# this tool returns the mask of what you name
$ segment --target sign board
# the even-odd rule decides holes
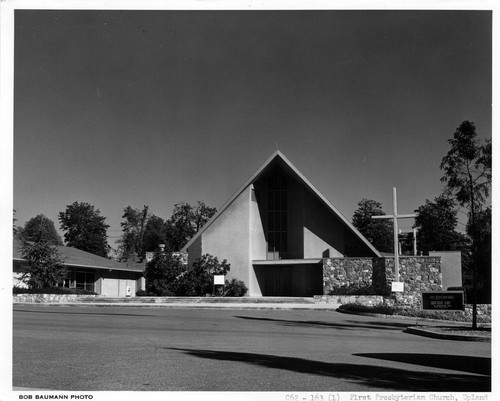
[[[223,275],[214,275],[214,285],[224,285],[225,283],[225,276]]]
[[[463,291],[435,291],[433,292],[422,292],[422,310],[443,310],[447,311],[460,310],[464,310],[464,295]]]
[[[404,292],[404,282],[392,282],[391,287],[391,291],[394,292]]]

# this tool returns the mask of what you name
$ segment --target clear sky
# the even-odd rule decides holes
[[[92,203],[107,219],[111,246],[120,234],[122,210],[129,205],[140,208],[147,203],[154,214],[168,219],[176,202],[202,200],[218,209],[277,148],[350,220],[361,198],[378,200],[389,215],[392,207],[392,187],[397,187],[399,212],[408,213],[442,193],[440,161],[449,149],[448,141],[463,120],[473,121],[481,138],[492,137],[492,13],[488,11],[67,11],[17,10],[15,16],[14,145],[14,206],[19,226],[41,212],[58,224],[57,214],[75,201]]]

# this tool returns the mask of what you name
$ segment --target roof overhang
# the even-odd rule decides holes
[[[323,259],[317,258],[313,258],[309,259],[290,259],[268,260],[253,260],[252,263],[255,266],[270,266],[293,265],[303,265],[320,264]]]
[[[114,271],[118,271],[138,273],[142,273],[145,269],[137,268],[119,268],[111,266],[102,266],[82,264],[69,263],[63,262],[62,265],[68,267],[76,268],[80,268],[84,269],[85,268],[90,269],[101,270]],[[15,258],[14,256],[13,261],[19,263],[26,263],[26,260],[21,258]]]

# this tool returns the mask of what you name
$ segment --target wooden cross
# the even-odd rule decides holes
[[[393,191],[393,215],[386,215],[372,216],[373,219],[393,219],[394,239],[394,246],[395,268],[395,281],[399,283],[399,242],[398,233],[399,235],[398,226],[398,219],[408,218],[412,218],[416,217],[416,214],[399,214],[398,216],[397,209],[397,198],[396,189],[394,186]]]

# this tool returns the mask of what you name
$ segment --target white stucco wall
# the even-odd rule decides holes
[[[108,278],[100,278],[101,285],[101,289],[99,293],[99,295],[101,295],[111,297],[118,297],[119,295],[119,290],[118,279]]]
[[[341,253],[327,243],[312,232],[306,227],[303,228],[304,248],[304,258],[306,259],[328,257],[344,257]],[[328,255],[324,254],[326,252],[330,253]]]
[[[261,216],[260,215],[258,204],[252,196],[250,203],[250,222],[249,226],[250,244],[250,261],[255,260],[265,260],[267,253],[267,244],[265,238],[264,229]],[[253,266],[250,264],[248,279],[249,296],[262,296],[262,294]]]
[[[111,272],[103,272],[96,282],[95,288],[97,293],[100,295],[110,297],[127,297],[127,287],[130,287],[130,296],[135,298],[137,290],[141,289],[145,290],[145,279],[142,277],[134,278],[134,273],[119,271],[115,271]]]
[[[188,265],[190,269],[193,265],[194,261],[200,257],[201,257],[202,253],[202,236],[198,236],[193,242],[190,246],[187,252],[188,252]]]
[[[146,288],[146,281],[144,277],[140,277],[140,278],[136,280],[136,286],[135,290],[137,291],[142,290],[144,291]]]
[[[442,283],[443,290],[445,290],[449,287],[462,287],[462,276],[461,253],[458,251],[436,251],[432,252],[429,252],[429,256],[437,256],[441,257],[441,261]]]
[[[249,230],[250,217],[251,187],[248,187],[224,210],[201,235],[201,253],[214,255],[221,261],[225,258],[231,267],[226,279],[234,278],[244,281],[248,288],[249,285],[249,276],[251,267],[250,250],[250,228]],[[191,248],[189,252],[191,255]]]

